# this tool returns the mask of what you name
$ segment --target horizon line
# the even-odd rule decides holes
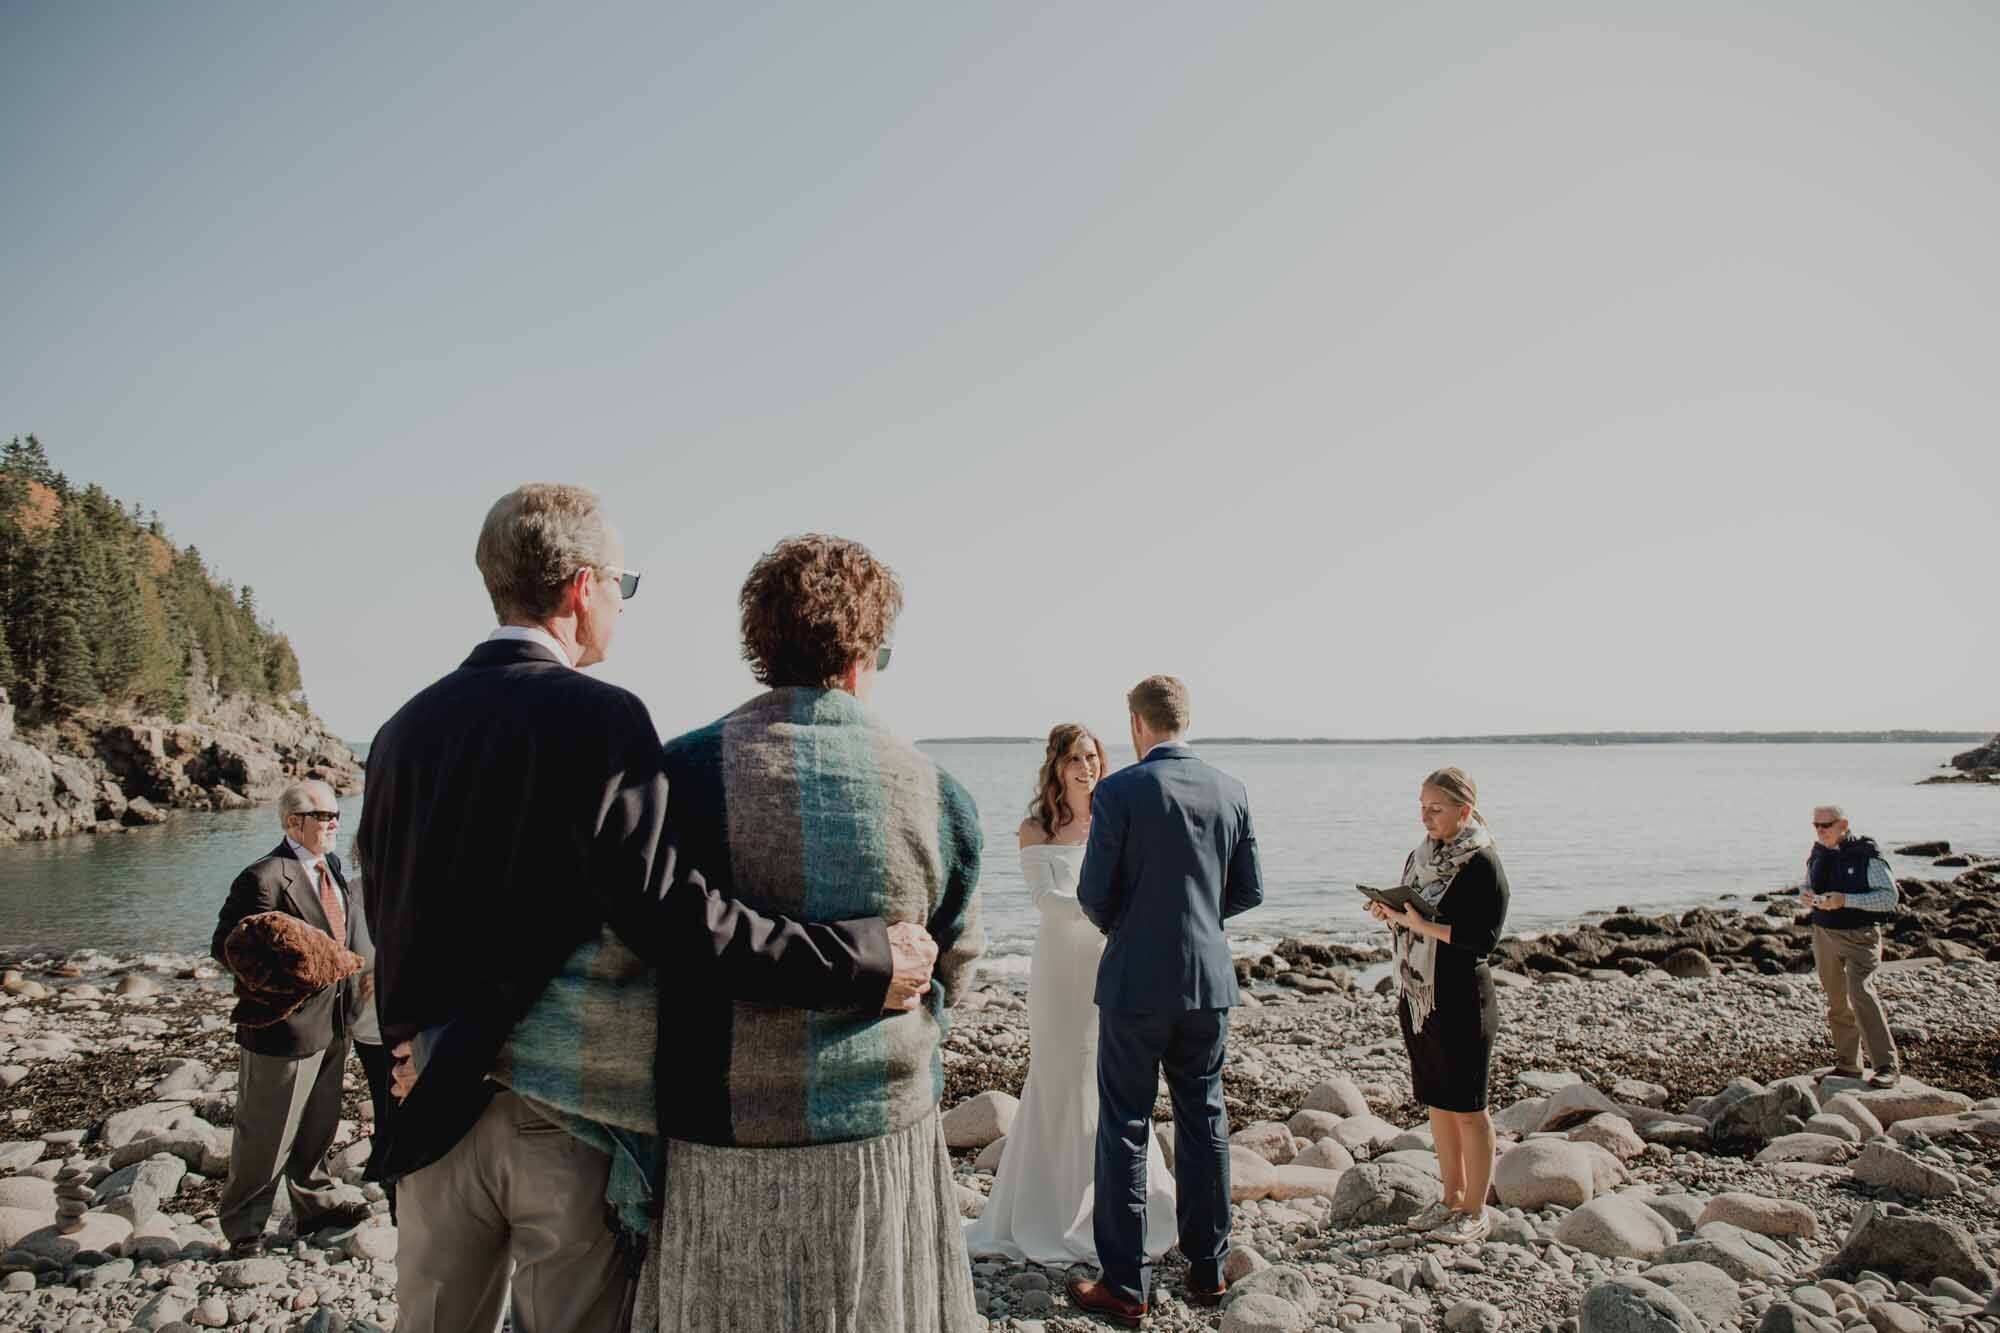
[[[1352,737],[1197,736],[1190,744],[1285,745],[1332,745],[1563,744],[1755,743],[1760,742],[1823,743],[1977,743],[1989,739],[1991,734],[1983,731],[1885,728],[1856,730],[1815,730],[1735,731],[1716,730],[1553,732],[1360,738]],[[964,735],[919,738],[917,744],[1035,744],[1046,740],[1039,736]]]

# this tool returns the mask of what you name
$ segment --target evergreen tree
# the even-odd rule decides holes
[[[28,703],[39,700],[47,671],[51,645],[47,639],[48,601],[44,570],[47,564],[47,542],[36,540],[23,531],[9,563],[11,587],[6,613],[15,667],[16,703]]]
[[[101,694],[93,668],[92,656],[82,613],[74,606],[62,605],[55,608],[49,623],[49,645],[48,672],[42,693],[42,703],[51,710],[70,711],[98,702]]]
[[[25,481],[32,481],[53,486],[59,479],[59,475],[53,471],[43,447],[36,437],[31,434],[24,438],[16,437],[0,448],[0,468]]]
[[[27,497],[26,481],[4,463],[0,463],[0,687],[8,690],[11,698],[18,702],[22,693],[13,642],[22,629],[22,608],[17,605],[18,576],[17,567],[22,555],[25,537],[17,522],[17,515]]]
[[[270,693],[281,698],[302,690],[302,679],[298,662],[287,636],[281,633],[271,634],[265,654],[265,670],[266,684]]]
[[[50,541],[41,584],[47,590],[41,606],[41,627],[46,635],[47,657],[43,682],[43,702],[52,709],[69,710],[90,705],[101,697],[90,632],[102,617],[103,554],[92,541],[81,503],[74,500],[63,507]]]
[[[157,512],[114,499],[96,484],[76,489],[51,463],[39,440],[31,435],[0,443],[0,683],[18,706],[61,711],[102,702],[185,717],[192,671],[200,670],[214,690],[265,697],[297,694],[301,672],[288,640],[259,620],[254,591],[214,580],[196,548],[176,551],[168,544]],[[46,487],[40,506],[30,506],[36,487]]]

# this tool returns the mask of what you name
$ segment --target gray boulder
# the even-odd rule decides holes
[[[1636,1276],[1616,1277],[1588,1289],[1580,1306],[1579,1333],[1703,1333],[1705,1326],[1688,1306],[1670,1291]]]
[[[1806,1121],[1820,1110],[1810,1078],[1802,1077],[1777,1081],[1759,1092],[1745,1096],[1726,1105],[1710,1121],[1710,1134],[1714,1142],[1722,1145],[1761,1144],[1784,1135],[1803,1131]]]
[[[1693,1232],[1699,1226],[1701,1215],[1708,1201],[1708,1195],[1671,1194],[1645,1197],[1643,1202],[1673,1225],[1677,1232]]]
[[[1986,1293],[1995,1289],[1995,1274],[1964,1227],[1944,1219],[1917,1215],[1896,1205],[1870,1204],[1863,1206],[1840,1251],[1825,1265],[1828,1274],[1845,1278],[1867,1270],[1924,1286],[1937,1276],[1948,1277],[1975,1292]]]
[[[1913,1197],[1934,1198],[1955,1194],[1959,1187],[1956,1176],[1886,1142],[1877,1140],[1865,1146],[1850,1168],[1855,1179],[1875,1188]]]
[[[1443,1196],[1439,1178],[1405,1164],[1368,1162],[1356,1165],[1342,1173],[1332,1201],[1331,1219],[1334,1224],[1347,1226],[1406,1221]]]
[[[1716,1266],[1701,1261],[1654,1265],[1641,1275],[1644,1279],[1666,1288],[1682,1301],[1706,1327],[1725,1327],[1734,1323],[1742,1308],[1738,1281]]]
[[[1677,1227],[1639,1198],[1615,1194],[1598,1197],[1565,1216],[1554,1232],[1555,1241],[1604,1257],[1654,1259],[1678,1238]]]
[[[1282,1298],[1264,1293],[1252,1293],[1232,1302],[1225,1312],[1221,1325],[1222,1333],[1301,1333],[1309,1327],[1310,1320],[1297,1306]]]
[[[1696,1262],[1710,1264],[1740,1281],[1768,1281],[1785,1273],[1784,1251],[1773,1242],[1727,1223],[1711,1222],[1700,1227],[1695,1237],[1669,1247],[1661,1257],[1663,1263],[1674,1264]]]
[[[1230,1304],[1249,1295],[1262,1294],[1278,1297],[1297,1307],[1309,1319],[1318,1306],[1318,1297],[1310,1281],[1300,1269],[1287,1264],[1277,1264],[1251,1273],[1231,1286],[1228,1299]]]
[[[1768,1307],[1756,1327],[1756,1333],[1840,1333],[1842,1326],[1838,1321],[1816,1315],[1799,1304],[1780,1301]]]
[[[1489,1303],[1475,1300],[1465,1300],[1451,1307],[1444,1316],[1443,1327],[1447,1333],[1500,1333],[1505,1323],[1504,1312]]]

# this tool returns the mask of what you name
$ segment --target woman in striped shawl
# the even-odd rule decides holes
[[[1423,907],[1392,908],[1370,901],[1368,912],[1393,927],[1401,1027],[1411,1063],[1415,1096],[1428,1107],[1445,1196],[1408,1223],[1449,1245],[1477,1242],[1489,1232],[1484,1203],[1494,1166],[1495,1133],[1486,1105],[1490,1065],[1500,1015],[1487,958],[1498,940],[1508,908],[1509,888],[1489,829],[1477,809],[1477,786],[1455,766],[1431,773],[1420,788],[1420,816],[1427,835],[1406,861],[1401,883],[1413,888]]]
[[[951,1005],[982,945],[975,890],[981,844],[975,807],[964,790],[867,707],[902,599],[896,576],[856,542],[813,535],[785,541],[755,564],[740,594],[744,653],[766,691],[717,721],[668,743],[664,754],[684,854],[726,895],[809,922],[872,915],[924,923],[939,947],[931,991],[912,1013],[810,1012],[735,1001],[661,979],[659,1094],[665,1163],[662,1211],[641,1285],[638,1327],[677,1333],[747,1330],[882,1333],[971,1330],[978,1322],[938,1106],[943,1089],[940,1049]]]

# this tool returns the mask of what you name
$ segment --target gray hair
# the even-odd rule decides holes
[[[292,783],[285,788],[279,798],[278,807],[282,829],[286,827],[291,817],[314,808],[315,795],[322,795],[337,806],[337,797],[330,785],[317,779],[309,779]]]
[[[561,606],[562,587],[582,568],[600,569],[611,563],[618,546],[617,536],[603,516],[597,496],[582,487],[556,483],[528,483],[501,497],[488,511],[476,544],[475,559],[500,622],[543,621]]]
[[[1813,814],[1825,814],[1836,820],[1841,820],[1847,818],[1843,806],[1828,803],[1815,806]]]

